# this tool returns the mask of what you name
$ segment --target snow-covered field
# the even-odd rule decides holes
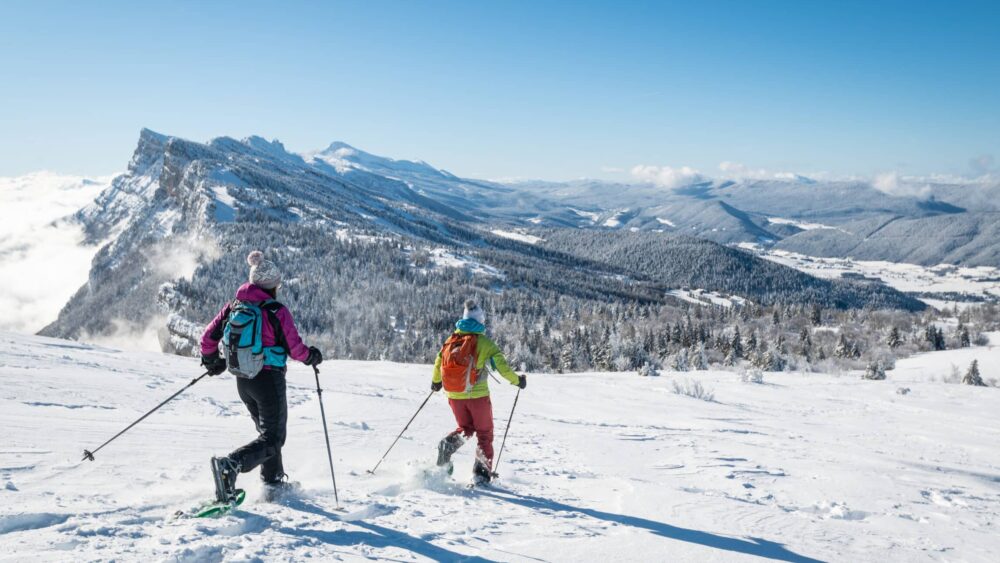
[[[236,512],[217,520],[171,520],[171,514],[213,494],[207,460],[253,438],[254,432],[229,376],[207,378],[87,462],[79,461],[82,450],[98,444],[200,373],[195,360],[149,353],[131,353],[42,338],[0,332],[0,560],[237,561],[357,560],[648,561],[729,561],[771,559],[783,561],[995,561],[1000,548],[1000,427],[996,424],[1000,391],[939,382],[940,369],[978,358],[985,378],[1000,377],[1000,348],[937,352],[902,361],[887,381],[870,382],[851,375],[765,374],[765,384],[742,384],[732,372],[702,372],[643,378],[630,374],[534,374],[522,395],[499,470],[503,477],[496,490],[467,491],[464,485],[472,464],[470,447],[459,453],[455,479],[421,476],[439,438],[454,426],[443,396],[434,396],[376,476],[366,474],[429,391],[429,367],[386,363],[326,362],[321,367],[343,513],[335,510],[311,372],[298,365],[289,374],[290,434],[285,450],[287,470],[306,490],[279,504],[262,503],[255,475],[243,477],[249,500]],[[715,403],[672,393],[672,381],[697,380],[715,393]],[[493,385],[499,441],[514,395],[514,387]]]
[[[845,273],[880,279],[887,285],[900,291],[927,295],[940,294],[940,298],[925,296],[922,300],[935,307],[962,305],[963,301],[955,302],[951,294],[961,294],[981,300],[1000,300],[1000,268],[984,266],[978,267],[966,267],[948,264],[942,264],[930,267],[913,264],[879,261],[864,261],[847,258],[827,258],[810,256],[782,250],[766,249],[757,244],[740,242],[739,247],[755,252],[763,258],[800,270],[811,275],[823,278],[841,278]]]
[[[725,307],[731,307],[735,304],[744,304],[748,301],[741,297],[733,295],[727,297],[722,295],[717,292],[698,289],[679,289],[667,291],[667,294],[687,302],[703,306],[713,305]]]

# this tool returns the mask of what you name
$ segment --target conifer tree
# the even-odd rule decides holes
[[[902,339],[899,330],[896,326],[893,326],[889,333],[887,340],[887,344],[890,349],[895,349],[902,345]]]
[[[970,365],[962,381],[964,384],[976,386],[985,386],[985,384],[981,377],[978,365],[978,360],[974,359]]]

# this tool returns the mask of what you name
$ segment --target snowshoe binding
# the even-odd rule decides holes
[[[221,503],[233,502],[237,498],[238,492],[243,492],[235,487],[236,479],[240,470],[240,465],[229,457],[211,457],[211,463],[216,492],[216,502]]]

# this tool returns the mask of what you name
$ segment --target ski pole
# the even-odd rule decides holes
[[[498,475],[496,471],[499,466],[501,457],[504,447],[509,430],[513,415],[516,407],[520,392],[520,388],[519,388],[515,397],[504,434],[500,449],[499,450],[496,463],[494,467],[494,475]]]
[[[126,432],[179,395],[184,391],[195,384],[210,373],[206,372],[191,381],[191,382],[135,421],[117,434],[92,451],[84,449],[84,456],[81,461],[87,460],[94,461],[94,454]]]
[[[409,427],[412,422],[427,403],[435,391],[432,390],[430,394],[425,399],[406,425],[396,438],[377,464],[372,469],[367,471],[370,474],[374,474],[377,469]]]
[[[329,463],[335,496],[336,508],[340,509],[339,499],[332,457],[332,453],[327,426],[322,398],[322,389],[320,385],[318,367],[313,366],[316,383],[316,389],[320,407],[323,426]]]

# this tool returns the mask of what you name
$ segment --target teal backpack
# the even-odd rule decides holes
[[[267,366],[283,368],[286,364],[287,356],[287,346],[276,312],[283,306],[275,300],[260,302],[247,302],[236,300],[231,306],[223,334],[221,351],[228,364],[228,371],[236,376],[252,380]],[[263,346],[262,327],[264,322],[269,322],[274,332],[276,345],[268,347]]]

